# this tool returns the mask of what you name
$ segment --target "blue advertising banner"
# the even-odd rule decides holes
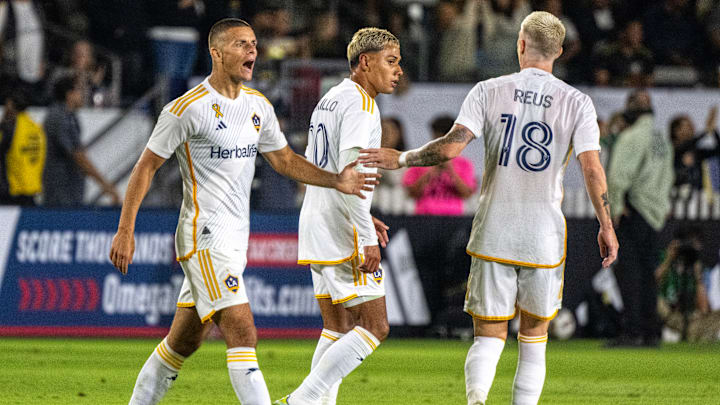
[[[174,235],[178,214],[165,210],[146,210],[139,213],[136,225],[136,251],[127,275],[123,276],[109,264],[108,254],[119,216],[119,210],[47,210],[7,207],[0,209],[0,303],[4,309],[0,314],[0,335],[145,336],[163,336],[167,331],[175,311],[178,293],[184,276],[175,258]],[[315,336],[321,325],[318,308],[313,295],[310,275],[306,268],[297,265],[297,217],[293,215],[254,215],[251,220],[251,232],[247,266],[244,279],[260,336]]]

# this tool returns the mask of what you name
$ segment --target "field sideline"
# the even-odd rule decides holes
[[[696,345],[684,344],[666,345],[661,350],[645,349],[602,350],[601,341],[579,340],[564,342],[551,341],[548,347],[548,376],[540,404],[720,404],[720,345]],[[155,347],[157,340],[39,339],[0,338],[0,404],[127,404],[136,376],[147,356]],[[424,340],[392,339],[380,347],[360,368],[346,379],[341,387],[338,404],[347,405],[390,404],[464,404],[464,359],[470,343],[450,340]],[[175,385],[163,402],[167,404],[237,404],[227,374],[224,343],[210,340],[193,356],[187,360]],[[258,357],[273,400],[287,393],[301,382],[308,369],[315,343],[309,340],[263,340],[258,349]],[[489,397],[488,404],[508,404],[517,356],[517,344],[510,339],[498,366],[497,376]]]

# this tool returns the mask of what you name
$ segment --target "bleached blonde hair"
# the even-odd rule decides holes
[[[387,30],[373,27],[359,29],[353,36],[347,47],[347,58],[351,69],[357,66],[359,62],[359,57],[361,53],[377,52],[381,51],[387,46],[400,46],[398,39],[391,33]]]
[[[528,15],[523,21],[521,25],[521,32],[525,34],[527,45],[529,48],[533,49],[547,59],[551,59],[555,57],[560,53],[565,37],[566,31],[564,26],[558,18],[548,12],[542,11],[535,11]]]

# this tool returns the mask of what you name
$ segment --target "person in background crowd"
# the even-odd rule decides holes
[[[476,63],[478,13],[478,4],[480,0],[468,0],[462,10],[458,2],[445,0],[438,3],[436,10],[436,24],[438,32],[438,52],[435,67],[438,79],[444,81],[471,81],[476,75],[477,70]]]
[[[463,215],[464,200],[471,196],[476,188],[476,180],[472,162],[466,158],[459,156],[450,161],[441,163],[436,166],[427,167],[427,166],[409,168],[403,177],[403,184],[412,198],[416,199],[415,215]],[[435,119],[431,124],[433,139],[438,139],[444,136],[453,126],[454,120],[450,117],[443,116]]]
[[[54,89],[55,102],[49,108],[44,124],[44,128],[47,138],[47,158],[43,178],[43,187],[44,193],[43,204],[52,207],[75,207],[83,205],[85,179],[86,175],[94,179],[100,186],[104,193],[110,196],[114,205],[120,205],[120,197],[113,185],[106,180],[88,158],[80,139],[81,132],[76,113],[77,109],[84,105],[82,82],[76,76],[69,76],[58,80]]]
[[[517,56],[515,51],[518,31],[523,20],[531,11],[529,3],[525,0],[480,0],[482,31],[482,40],[480,62],[480,74],[485,78],[513,73],[517,71]]]
[[[27,206],[35,206],[35,197],[42,192],[42,178],[46,152],[46,137],[41,126],[34,122],[26,111],[27,105],[27,96],[21,89],[15,89],[6,98],[4,108],[4,114],[0,123],[0,204],[9,204]]]
[[[1,73],[24,83],[34,86],[39,85],[45,74],[45,53],[44,44],[45,40],[42,21],[40,14],[31,0],[11,0],[7,1],[0,1],[0,59],[2,63],[0,67]]]
[[[694,126],[689,116],[685,115],[680,115],[673,118],[670,124],[670,136],[674,150],[675,185],[680,186],[686,184],[697,190],[703,189],[705,181],[709,181],[703,174],[703,164],[706,159],[720,155],[720,135],[717,128],[717,119],[718,107],[714,106],[709,110],[706,126],[703,132],[696,134]]]
[[[373,205],[381,211],[387,213],[396,214],[401,212],[405,200],[405,196],[402,185],[402,179],[405,172],[401,170],[379,170],[382,175],[382,180],[379,185],[375,187],[374,194]],[[386,117],[381,119],[382,134],[381,147],[401,150],[405,150],[404,133],[404,129],[402,123],[395,117]]]
[[[630,21],[617,42],[593,55],[594,65],[594,81],[596,86],[606,86],[645,87],[652,85],[652,76],[654,67],[653,56],[643,43],[643,24],[638,21]]]
[[[103,85],[106,75],[106,65],[97,62],[93,46],[88,40],[83,39],[75,42],[72,47],[67,65],[56,68],[51,74],[47,84],[47,93],[50,99],[52,95],[52,90],[56,82],[62,77],[73,75],[77,77],[81,82],[84,92],[83,97],[87,105],[101,106],[107,103],[105,91]]]
[[[659,286],[658,307],[658,312],[666,327],[680,334],[684,340],[694,341],[713,341],[720,338],[720,312],[712,313],[710,307],[704,279],[704,269],[700,256],[703,246],[702,242],[703,236],[700,229],[692,227],[681,227],[676,231],[673,239],[668,245],[663,262],[658,267],[655,271],[655,278]]]
[[[562,22],[566,29],[566,33],[565,40],[563,44],[563,52],[556,62],[554,70],[554,75],[560,79],[567,80],[570,74],[570,66],[582,49],[582,45],[580,39],[577,28],[570,18],[564,15],[563,8],[563,0],[545,0],[543,9],[548,12],[556,16]]]
[[[608,178],[608,187],[613,219],[623,251],[614,269],[620,287],[625,309],[622,315],[621,334],[617,339],[608,343],[608,347],[625,346],[656,346],[659,341],[659,335],[656,302],[657,293],[654,272],[657,265],[659,237],[670,210],[670,192],[673,182],[673,151],[668,139],[654,131],[654,119],[649,93],[643,89],[630,93],[624,117],[629,126],[619,134],[610,159]]]

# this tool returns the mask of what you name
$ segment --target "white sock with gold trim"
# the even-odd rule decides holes
[[[468,352],[465,365],[466,392],[468,405],[475,405],[484,404],[487,399],[488,394],[496,373],[496,367],[506,342],[502,339],[494,337],[476,336],[474,342]]]
[[[337,332],[327,329],[323,329],[317,345],[312,359],[311,370],[315,367],[329,347],[346,334]],[[328,391],[321,397],[321,405],[336,405],[337,396],[342,379],[341,379],[330,387]]]
[[[513,385],[513,394],[512,405],[534,405],[538,403],[543,388],[546,371],[545,355],[548,337],[547,334],[540,336],[525,336],[518,333],[518,340],[519,352],[517,368]]]
[[[353,330],[331,345],[299,387],[290,395],[289,404],[294,405],[319,404],[322,396],[337,382],[346,376],[362,363],[362,361],[376,349],[380,342],[374,335],[362,327],[356,326]]]
[[[270,396],[262,373],[258,364],[255,347],[236,347],[226,350],[227,361],[227,365],[231,382],[237,397],[243,405],[270,405]]]
[[[178,373],[185,359],[185,357],[172,350],[167,343],[167,337],[161,341],[145,363],[138,375],[131,399],[129,405],[153,405],[158,403],[165,395],[178,375]]]

